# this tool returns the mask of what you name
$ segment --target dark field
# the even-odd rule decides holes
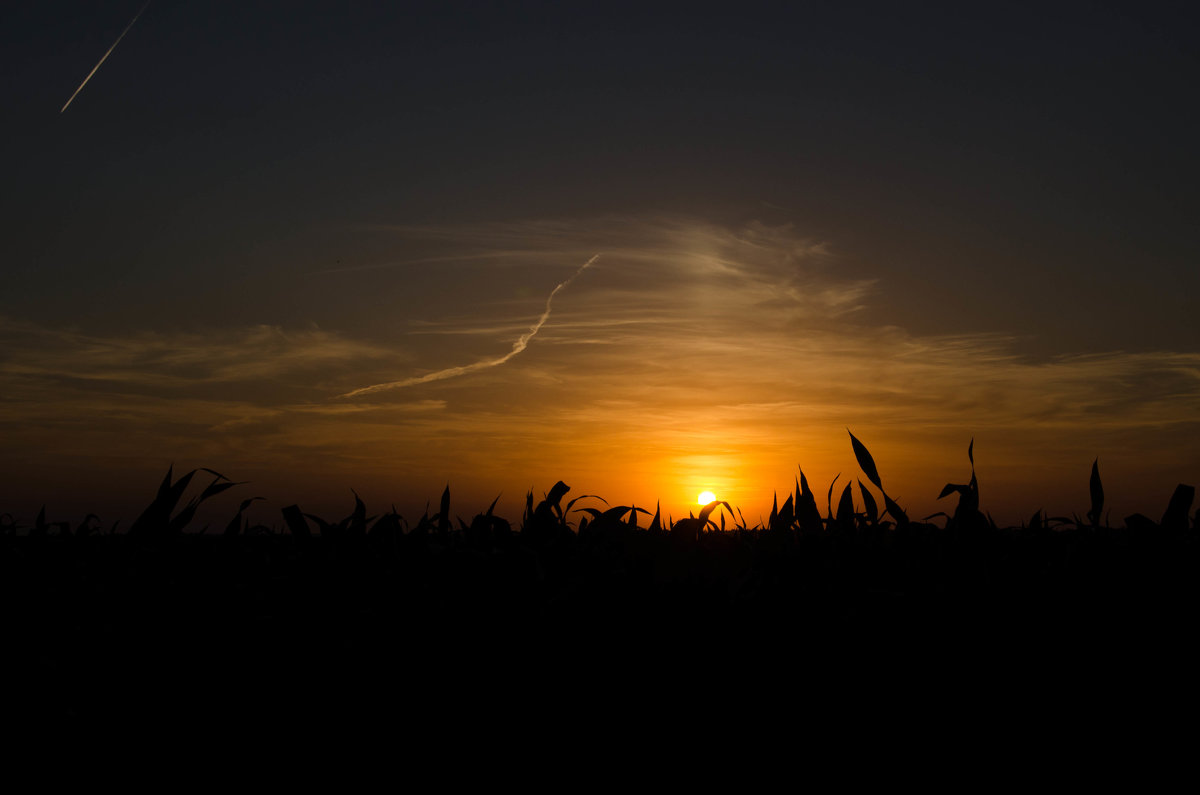
[[[447,492],[438,512],[409,524],[393,513],[370,517],[361,501],[340,523],[304,515],[294,506],[282,509],[280,530],[247,526],[240,510],[223,533],[184,533],[189,510],[233,484],[219,476],[187,504],[182,499],[192,477],[166,478],[154,503],[125,533],[35,523],[0,535],[0,578],[9,689],[24,720],[100,728],[128,719],[228,720],[231,715],[270,719],[399,711],[413,726],[520,709],[579,709],[662,699],[721,704],[738,692],[760,708],[778,698],[800,697],[811,708],[843,709],[884,692],[926,698],[1001,699],[1010,690],[1083,694],[1103,680],[1104,704],[1131,697],[1126,685],[1181,703],[1194,696],[1198,532],[1189,487],[1181,486],[1160,521],[1133,515],[1116,527],[1100,520],[1104,496],[1096,474],[1089,518],[1035,519],[1023,527],[997,528],[976,508],[977,484],[948,485],[959,507],[936,523],[910,520],[883,492],[868,453],[854,440],[864,472],[884,496],[882,514],[862,482],[859,510],[845,493],[835,507],[831,486],[823,516],[804,481],[763,526],[746,526],[722,503],[674,523],[624,507],[575,510],[561,482],[514,524],[485,511],[466,522],[452,513]]]

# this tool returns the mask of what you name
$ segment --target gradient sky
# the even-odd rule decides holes
[[[1200,244],[1198,236],[1200,29],[1189,3],[537,3],[153,2],[64,113],[59,110],[140,9],[144,0],[43,1],[0,9],[4,168],[0,348],[0,511],[132,518],[168,465],[214,468],[239,481],[268,523],[286,503],[339,516],[352,508],[352,486],[377,511],[392,503],[411,519],[448,484],[464,518],[503,492],[499,511],[516,519],[526,490],[539,495],[561,478],[580,492],[684,515],[703,488],[759,517],[802,468],[821,494],[836,474],[858,476],[846,428],[873,451],[888,491],[915,516],[952,507],[935,499],[944,483],[969,479],[966,445],[973,437],[983,505],[1000,521],[1087,511],[1089,466],[1098,456],[1115,521],[1136,509],[1158,518],[1176,482],[1200,483]],[[366,386],[408,384],[345,396]]]

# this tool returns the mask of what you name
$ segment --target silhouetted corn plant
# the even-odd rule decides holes
[[[971,465],[971,479],[967,485],[948,483],[939,494],[939,499],[956,492],[960,495],[958,504],[948,526],[952,525],[960,529],[985,528],[989,523],[979,509],[979,493],[973,458],[973,438],[968,446],[968,455]]]
[[[561,505],[570,487],[559,480],[535,507],[532,489],[527,495],[520,530],[521,537],[537,545],[576,538],[627,538],[642,532],[654,535],[666,533],[673,539],[699,541],[708,530],[726,531],[726,512],[740,533],[768,532],[774,537],[788,539],[803,534],[908,525],[907,515],[884,489],[876,463],[866,446],[847,429],[856,460],[866,479],[882,494],[884,511],[862,478],[857,481],[863,511],[855,511],[852,481],[844,485],[835,509],[832,497],[841,473],[832,480],[827,495],[827,514],[823,520],[803,469],[781,507],[775,493],[768,522],[750,527],[741,513],[724,501],[714,501],[703,507],[698,515],[675,521],[669,515],[664,523],[659,503],[653,515],[633,505],[604,508],[574,507],[580,499],[593,498],[609,504],[597,495],[581,495]],[[368,516],[365,504],[355,491],[353,512],[335,524],[291,505],[281,509],[285,527],[293,537],[308,538],[312,535],[308,522],[313,521],[322,537],[424,538],[435,532],[439,545],[462,538],[470,548],[487,549],[514,537],[510,523],[494,514],[499,494],[485,512],[475,515],[469,524],[458,515],[457,526],[451,522],[449,485],[442,492],[438,512],[431,516],[428,505],[422,518],[411,528],[394,509],[380,517]],[[177,535],[185,529],[201,503],[239,484],[208,468],[193,469],[176,479],[170,466],[154,498],[129,529],[131,536],[155,538]],[[995,523],[981,511],[972,439],[967,448],[972,473],[967,484],[946,483],[938,499],[957,493],[959,498],[952,517],[941,511],[924,518],[945,517],[947,530],[996,529]],[[1125,518],[1127,529],[1159,529],[1173,533],[1185,532],[1200,522],[1200,514],[1190,515],[1196,492],[1192,485],[1178,484],[1159,523],[1137,513]],[[1037,532],[1063,526],[1100,528],[1106,500],[1096,458],[1089,477],[1090,506],[1085,520],[1048,516],[1041,509],[1020,527]],[[73,535],[68,522],[48,522],[44,505],[27,534],[46,537],[56,527],[62,536]],[[225,529],[225,535],[245,534],[252,528],[243,515],[260,496],[244,499]],[[207,487],[180,507],[182,499],[198,471],[214,475]],[[100,518],[89,513],[74,531],[75,537],[97,533]],[[10,514],[0,514],[0,535],[17,535],[21,527]],[[567,518],[573,512],[584,514],[575,532]],[[639,525],[638,513],[651,517],[645,529]],[[711,516],[719,507],[723,508],[716,523]],[[256,532],[273,532],[259,524]]]
[[[298,505],[294,504],[282,508],[281,511],[285,524],[292,536],[306,539],[311,537],[311,531]]]
[[[262,497],[254,497],[243,500],[240,505],[237,512],[227,525],[224,531],[224,535],[231,536],[243,534],[248,527],[248,522],[244,522],[243,517],[243,513],[254,501],[266,499]]]
[[[43,505],[39,512],[34,525],[30,531],[30,536],[43,537],[50,535],[52,528],[57,528],[59,535],[70,536],[70,526],[69,522],[62,521],[56,522],[48,522],[45,517],[46,507]]]
[[[99,524],[99,517],[95,514],[89,513],[76,528],[74,534],[78,537],[84,537],[97,533],[100,527],[91,525],[94,519]]]
[[[649,516],[649,512],[635,506],[616,506],[603,511],[588,507],[573,509],[587,514],[592,518],[590,522],[585,519],[581,520],[578,532],[580,538],[590,542],[619,542],[628,538],[639,530],[636,518],[639,512]]]
[[[795,519],[795,514],[793,498],[790,494],[782,508],[778,507],[777,493],[773,497],[772,509],[768,519],[767,528],[772,532],[778,534],[788,532],[792,529]]]
[[[560,503],[563,497],[571,488],[559,480],[536,508],[532,508],[532,491],[527,498],[527,509],[520,533],[535,543],[542,544],[562,541],[574,535],[565,520],[565,513]]]
[[[1098,468],[1098,457],[1093,462],[1089,483],[1091,506],[1087,516],[1090,523],[1094,528],[1099,527],[1104,501],[1104,492]]]
[[[873,458],[865,446],[847,429],[858,464],[868,478],[882,494],[884,501],[886,513],[891,515],[898,525],[903,525],[908,523],[907,515],[887,494],[883,488],[880,476]],[[860,486],[864,495],[868,494],[860,481]],[[873,499],[867,512],[875,505]]]
[[[153,500],[129,529],[129,535],[145,537],[159,537],[175,535],[183,531],[194,516],[199,505],[206,500],[234,486],[243,484],[233,482],[219,473],[207,468],[193,469],[173,482],[173,465],[171,465]],[[201,470],[214,475],[214,480],[197,496],[188,501],[184,507],[176,512],[177,507],[195,474]]]
[[[703,531],[710,525],[715,529],[719,528],[710,518],[711,514],[717,507],[722,506],[732,515],[732,510],[726,501],[715,500],[702,507],[698,517],[690,517],[679,520],[672,525],[668,534],[675,541],[693,541],[698,540]]]
[[[817,507],[815,503],[815,496],[811,490],[804,474],[801,468],[797,489],[798,495],[796,503],[797,507],[797,518],[798,528],[801,532],[808,533],[820,532],[824,527]]]
[[[840,473],[838,473],[830,485],[827,495],[827,513],[826,526],[832,528],[834,524],[834,514],[832,504],[832,494],[837,482],[840,477]]]
[[[511,526],[507,520],[494,515],[494,509],[501,495],[497,495],[486,511],[475,516],[470,525],[463,529],[469,546],[480,549],[489,549],[508,542],[512,535]]]
[[[855,526],[855,514],[852,495],[852,484],[847,484],[844,488],[839,501],[837,511],[834,520],[833,527],[840,532],[849,532],[854,530]]]
[[[1188,514],[1195,497],[1195,488],[1189,485],[1178,484],[1172,496],[1160,523],[1163,529],[1176,532],[1182,532],[1188,530]]]

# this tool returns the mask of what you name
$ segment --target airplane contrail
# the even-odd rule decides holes
[[[513,343],[511,351],[500,357],[482,360],[466,365],[448,368],[417,377],[363,387],[338,396],[338,398],[348,398],[370,393],[406,387],[455,377],[504,364],[518,354],[525,350],[529,342],[538,332],[550,316],[552,301],[556,294],[568,285],[601,256],[597,253],[586,262],[570,277],[557,285],[548,296],[544,312],[532,326]]]
[[[83,81],[60,110],[60,114],[66,110],[73,100],[93,76],[136,22],[137,20],[150,4],[151,0],[148,0],[137,13],[117,39]]]

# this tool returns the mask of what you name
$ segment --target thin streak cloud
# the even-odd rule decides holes
[[[117,39],[86,77],[60,110],[60,114],[63,113],[75,98],[82,90],[102,65],[133,26],[142,14],[150,4],[150,0],[146,2],[133,18]]]
[[[588,260],[570,277],[557,285],[547,298],[545,310],[534,325],[514,342],[511,351],[501,357],[481,360],[468,365],[452,367],[436,371],[422,376],[377,384],[350,391],[336,397],[343,398],[350,398],[365,394],[417,385],[452,378],[504,364],[518,354],[525,350],[529,342],[538,332],[550,316],[554,296],[573,281],[597,260],[600,255],[596,254]]]

